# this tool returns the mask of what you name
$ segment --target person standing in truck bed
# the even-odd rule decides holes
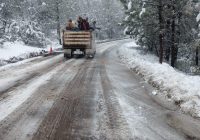
[[[80,31],[83,27],[82,26],[83,19],[82,18],[82,17],[78,16],[77,21],[78,27]]]
[[[90,29],[90,24],[89,26],[88,18],[84,19],[83,18],[82,25],[82,29],[80,29],[86,31]]]
[[[71,19],[69,19],[66,27],[66,30],[72,30],[76,27],[75,26]]]
[[[83,18],[79,16],[77,20],[79,30],[84,31],[86,31],[90,29],[90,24],[89,26],[88,18],[84,19]]]
[[[93,21],[92,26],[89,28],[93,30],[99,29],[97,30],[101,30],[101,28],[97,27],[96,26],[96,21]]]

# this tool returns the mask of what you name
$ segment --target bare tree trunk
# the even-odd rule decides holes
[[[171,45],[171,66],[174,67],[175,65],[175,22],[173,19],[172,24],[172,32]]]
[[[163,11],[163,7],[162,0],[159,0],[158,13],[159,11],[159,19],[160,29],[159,38],[160,48],[159,57],[159,61],[162,65],[163,59],[163,32],[164,28],[163,19],[162,13]]]
[[[57,28],[57,34],[60,45],[61,43],[61,36],[60,27],[61,29],[60,22],[60,17],[59,4],[59,0],[56,0],[56,14]]]
[[[166,44],[165,57],[166,61],[168,61],[169,63],[171,49],[170,46],[169,42],[170,38],[170,25],[171,23],[169,19],[167,22],[166,28],[167,32],[166,37]]]
[[[172,18],[171,31],[172,29],[171,33],[172,31],[171,42],[171,66],[174,67],[175,67],[175,62],[176,58],[175,54],[176,56],[175,50],[176,52],[175,45],[175,11],[174,0],[172,0],[172,6],[173,10],[172,8],[172,15],[173,13]]]
[[[196,55],[195,60],[197,67],[199,64],[199,48],[198,47],[200,46],[197,46],[196,49]]]

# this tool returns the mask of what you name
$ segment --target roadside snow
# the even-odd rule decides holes
[[[0,59],[6,60],[14,56],[20,56],[28,53],[35,52],[39,52],[43,49],[35,47],[31,47],[26,45],[22,42],[7,42],[5,43],[4,43],[3,47],[0,48]]]
[[[152,94],[156,96],[159,95],[159,96],[163,96],[167,99],[165,100],[170,100],[174,101],[174,103],[180,107],[181,111],[188,113],[194,117],[200,117],[200,76],[193,76],[187,75],[176,70],[166,63],[163,63],[162,65],[158,63],[158,58],[154,56],[149,54],[145,54],[144,55],[142,51],[140,51],[140,47],[135,44],[135,42],[131,42],[131,43],[124,44],[120,49],[119,51],[119,55],[122,61],[127,64],[129,68],[133,70],[140,75],[143,76],[146,81],[153,85],[156,89]]]
[[[42,57],[36,57],[32,58],[20,61],[16,63],[11,64],[3,66],[0,67],[0,71],[4,71],[9,68],[19,66],[21,65],[29,62],[37,59],[40,59]]]
[[[54,54],[62,53],[62,47],[57,40],[54,40],[46,39],[46,47],[44,48],[33,47],[25,45],[24,43],[19,41],[11,42],[6,42],[2,45],[0,47],[0,66],[5,66],[5,65],[14,63],[35,57],[41,56],[48,53],[51,49],[52,47],[52,51],[55,52]]]
[[[50,39],[46,39],[47,44],[46,45],[46,49],[44,50],[49,51],[51,47],[53,50],[54,52],[54,50],[58,50],[62,48],[62,46],[63,45],[59,44],[59,41],[54,39],[55,40]]]
[[[24,44],[25,43],[18,41],[14,41],[16,42],[6,42],[2,45],[0,45],[0,66],[6,66],[4,65],[15,63],[27,59],[40,56],[47,52],[47,49],[35,47],[28,46]]]

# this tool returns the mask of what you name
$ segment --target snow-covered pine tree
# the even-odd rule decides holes
[[[146,1],[134,0],[121,0],[126,10],[126,17],[123,23],[125,26],[125,32],[130,35],[136,40],[139,45],[144,47],[151,51],[155,52],[159,56],[162,58],[161,42],[163,43],[163,52],[165,60],[167,61],[171,60],[171,65],[175,66],[177,59],[181,59],[182,57],[186,57],[193,58],[194,54],[194,50],[192,47],[195,41],[198,37],[198,28],[197,24],[196,19],[198,13],[195,9],[196,1],[188,0],[150,0]],[[159,38],[160,34],[163,36]]]
[[[12,41],[21,40],[25,42],[26,44],[36,46],[34,45],[40,46],[42,47],[44,43],[44,35],[41,31],[41,28],[36,19],[38,11],[38,3],[37,5],[36,0],[32,1],[18,0],[3,0],[1,4],[0,13],[1,19],[0,17],[1,23],[1,41]]]
[[[126,12],[125,12],[127,16],[126,17],[124,20],[123,25],[125,25],[126,26],[125,33],[131,35],[137,42],[140,46],[149,48],[148,49],[148,50],[156,52],[157,55],[159,55],[158,44],[159,44],[158,40],[159,26],[158,15],[158,11],[155,6],[156,5],[151,4],[138,0],[132,0],[128,2],[126,1],[123,2],[127,3],[125,7],[126,8]]]

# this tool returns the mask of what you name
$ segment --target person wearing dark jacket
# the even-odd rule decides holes
[[[83,19],[82,26],[82,30],[89,30],[90,28],[89,22],[87,21],[87,17],[86,19]]]
[[[83,28],[82,25],[83,20],[82,17],[79,16],[77,20],[79,30],[81,30]]]
[[[88,18],[84,19],[83,18],[79,16],[77,20],[79,30],[86,30],[84,31],[90,30],[90,26],[88,20]]]
[[[86,29],[89,30],[90,29],[90,25],[87,17],[86,20]]]
[[[91,27],[89,28],[93,30],[99,29],[97,30],[101,30],[101,28],[97,27],[96,26],[96,21],[93,21],[93,23]]]

